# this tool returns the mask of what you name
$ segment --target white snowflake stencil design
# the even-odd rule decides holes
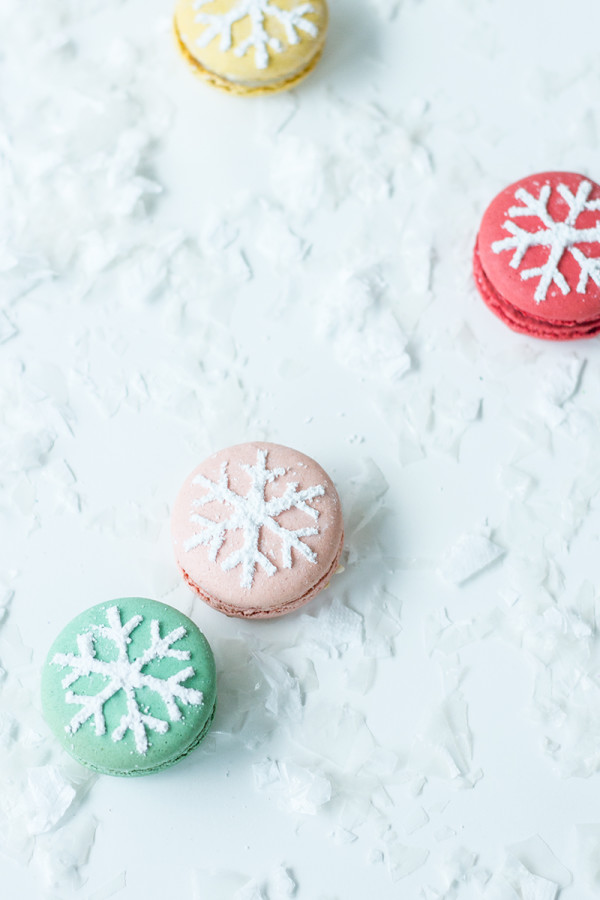
[[[106,615],[107,625],[99,625],[77,636],[78,653],[56,653],[51,664],[72,670],[62,681],[66,702],[81,707],[65,728],[68,733],[75,734],[86,721],[93,718],[96,736],[102,736],[107,732],[103,706],[119,691],[123,691],[126,697],[127,711],[111,735],[113,741],[119,742],[130,729],[133,733],[137,752],[145,754],[149,745],[147,731],[163,734],[169,730],[169,722],[143,712],[136,697],[135,689],[146,688],[159,695],[165,706],[170,722],[178,721],[183,717],[177,701],[184,705],[201,706],[203,702],[202,692],[182,685],[195,674],[194,668],[189,665],[164,680],[141,671],[150,661],[170,658],[185,661],[190,659],[191,651],[175,649],[171,646],[186,635],[186,628],[180,626],[161,638],[159,620],[150,620],[150,646],[135,660],[129,660],[128,649],[131,634],[143,620],[142,615],[135,615],[122,625],[119,607],[113,606],[108,609]],[[96,694],[88,696],[68,690],[80,677],[97,674],[107,679],[107,684]],[[95,642],[98,636],[113,642],[117,652],[116,658],[110,661],[97,658]]]
[[[200,485],[207,490],[202,497],[193,501],[194,508],[200,508],[214,500],[231,507],[231,514],[225,520],[216,522],[197,513],[191,513],[190,521],[202,528],[184,543],[184,550],[188,552],[199,546],[207,546],[210,560],[214,562],[228,532],[243,530],[243,546],[229,554],[221,563],[221,567],[225,572],[241,565],[241,586],[248,589],[252,587],[256,567],[258,564],[269,577],[277,571],[275,566],[259,549],[261,529],[266,527],[277,536],[281,543],[282,567],[290,569],[292,565],[292,548],[313,564],[317,562],[317,555],[301,538],[319,534],[318,527],[306,527],[298,529],[286,529],[276,521],[276,517],[283,512],[294,508],[303,511],[316,522],[320,511],[308,505],[309,501],[324,494],[326,489],[320,484],[298,491],[298,482],[289,482],[281,496],[266,500],[265,495],[266,486],[285,474],[285,468],[268,469],[266,465],[268,451],[258,449],[256,465],[239,464],[250,475],[251,483],[247,496],[241,496],[230,489],[226,461],[222,465],[218,481],[214,482],[203,475],[196,476],[191,483]]]
[[[561,260],[566,252],[570,253],[579,265],[580,275],[576,290],[580,294],[585,293],[589,277],[600,287],[600,257],[589,258],[575,245],[585,243],[597,243],[600,247],[600,218],[592,228],[577,228],[577,220],[583,211],[600,211],[600,200],[587,201],[593,185],[586,179],[579,184],[576,195],[563,183],[557,185],[557,191],[568,206],[568,213],[564,221],[555,221],[547,208],[552,189],[550,185],[543,185],[537,198],[522,187],[517,190],[514,197],[524,205],[511,207],[507,212],[510,217],[536,216],[545,227],[531,233],[509,220],[503,226],[512,236],[492,243],[492,251],[497,254],[507,250],[515,250],[509,266],[517,270],[528,249],[537,246],[549,247],[549,254],[546,263],[539,267],[525,269],[519,274],[522,280],[541,277],[533,297],[537,303],[546,299],[547,291],[554,282],[565,296],[572,290],[558,267]]]
[[[316,11],[310,2],[299,5],[290,10],[283,9],[268,0],[239,0],[227,12],[220,14],[209,14],[202,9],[214,0],[195,0],[193,7],[197,12],[195,22],[208,26],[197,40],[199,47],[205,47],[215,38],[220,38],[220,50],[225,52],[231,49],[233,40],[232,27],[235,23],[247,17],[251,20],[251,34],[234,49],[234,54],[239,57],[245,56],[249,49],[253,47],[255,51],[255,64],[258,69],[266,69],[269,63],[269,49],[277,53],[283,52],[284,48],[280,40],[268,34],[265,21],[267,17],[273,17],[283,26],[288,44],[295,45],[300,41],[298,30],[302,31],[314,38],[318,35],[318,27],[305,16]]]

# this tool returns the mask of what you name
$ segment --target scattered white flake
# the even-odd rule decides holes
[[[7,670],[14,672],[31,664],[33,650],[24,644],[20,631],[16,626],[9,623],[4,625],[0,637],[0,657]]]
[[[389,592],[375,588],[363,602],[365,630],[364,652],[366,656],[375,659],[384,659],[393,656],[395,651],[395,640],[401,631],[400,618],[400,600]]]
[[[553,758],[560,774],[588,776],[600,770],[600,690],[595,673],[598,644],[596,619],[599,601],[591,585],[584,584],[572,604],[559,607],[551,595],[543,589],[530,586],[506,613],[506,635],[527,651],[537,664],[533,700],[534,714],[542,725],[546,752]],[[547,566],[540,574],[547,575]]]
[[[60,821],[75,799],[76,792],[70,782],[65,779],[59,767],[52,765],[27,769],[27,784],[24,802],[28,811],[26,815],[28,832],[32,835],[37,835],[49,831]]]
[[[572,874],[557,858],[549,847],[539,835],[535,835],[526,840],[507,847],[509,862],[515,860],[522,865],[527,872],[554,884],[556,890],[566,887],[572,883]]]
[[[126,888],[126,872],[124,871],[112,878],[99,888],[88,895],[87,900],[108,900]]]
[[[508,880],[519,892],[523,900],[556,900],[560,886],[554,882],[533,874],[526,870],[525,867],[520,864],[507,875]]]
[[[495,543],[487,536],[479,534],[463,534],[452,547],[448,549],[442,558],[438,570],[441,576],[449,582],[459,585],[482,571],[504,555],[506,551]]]
[[[291,230],[283,213],[279,210],[264,208],[259,218],[256,236],[256,247],[270,263],[287,268],[292,264],[301,262],[306,254],[308,247],[304,240]]]
[[[545,420],[549,426],[554,428],[564,420],[566,413],[563,408],[566,403],[574,397],[580,385],[582,374],[586,361],[574,355],[569,355],[557,360],[553,359],[549,360],[543,359],[540,365],[538,377],[540,400],[540,410]]]
[[[346,672],[345,682],[348,689],[363,695],[367,693],[374,684],[376,673],[376,664],[374,659],[365,659],[353,664],[349,666]]]
[[[255,788],[268,792],[273,797],[280,808],[288,812],[315,815],[321,807],[328,803],[331,798],[332,790],[330,780],[316,771],[291,763],[267,759],[263,762],[255,764],[253,768]]]
[[[269,691],[264,703],[265,709],[282,723],[295,722],[300,721],[302,712],[302,701],[299,681],[289,671],[283,664],[274,657],[260,651],[255,651],[253,655],[268,687]]]
[[[5,312],[1,311],[0,314],[0,345],[8,341],[19,333],[17,327],[14,325]]]
[[[578,872],[581,872],[586,885],[596,891],[600,890],[600,824],[584,824],[576,826],[576,835],[579,865]]]
[[[232,900],[268,900],[268,899],[261,886],[255,879],[252,879],[233,894]]]
[[[499,484],[509,497],[522,500],[529,495],[535,484],[534,479],[527,473],[514,466],[506,465],[499,470],[498,477]]]
[[[8,750],[13,745],[17,738],[18,732],[18,721],[14,716],[8,713],[0,713],[0,748],[3,750]]]
[[[47,886],[53,888],[60,886],[80,887],[81,879],[80,869],[87,861],[94,841],[97,824],[92,816],[80,816],[67,824],[58,831],[43,835],[37,839],[35,857]]]
[[[472,734],[468,723],[467,706],[465,699],[458,691],[447,697],[437,709],[426,715],[418,727],[411,748],[409,761],[412,769],[423,774],[427,778],[436,777],[446,779],[461,787],[472,787],[477,778],[477,772],[472,771]]]
[[[464,647],[489,635],[498,627],[500,617],[496,611],[483,615],[479,619],[455,623],[451,620],[446,609],[438,610],[427,617],[425,621],[425,641],[427,649],[431,653],[437,651],[447,655],[456,653]]]
[[[392,881],[396,882],[418,870],[426,861],[429,855],[429,851],[424,848],[404,845],[398,841],[396,836],[393,833],[386,837],[386,842],[385,857],[389,873]]]
[[[327,154],[314,142],[302,139],[295,135],[291,136],[283,135],[277,145],[277,152],[273,155],[271,163],[271,185],[274,195],[282,199],[286,210],[293,214],[306,215],[318,208],[326,201],[332,202],[334,195],[334,181]]]
[[[371,755],[375,747],[375,742],[362,714],[347,706],[321,701],[308,708],[305,714],[303,726],[303,742],[307,748],[333,763],[345,771],[358,769]]]
[[[405,819],[404,826],[404,830],[407,835],[410,835],[426,825],[429,821],[429,816],[425,810],[421,806],[415,810]]]
[[[412,779],[409,786],[409,791],[412,796],[416,797],[421,795],[427,783],[427,778],[422,775],[418,775]]]
[[[359,781],[355,778],[354,785],[354,790],[347,793],[342,802],[338,817],[338,825],[347,831],[353,833],[362,827],[372,814],[373,810],[370,795],[368,791],[358,790]]]
[[[331,836],[335,844],[340,845],[344,845],[353,843],[359,838],[356,834],[348,830],[338,826],[332,833]]]
[[[288,900],[296,895],[297,885],[289,869],[282,865],[275,869],[269,874],[268,883],[268,888],[269,900]]]
[[[383,506],[384,500],[389,489],[389,485],[381,470],[372,459],[368,458],[362,460],[362,472],[350,479],[345,497],[345,525],[349,536],[352,537],[368,525]]]
[[[441,826],[434,831],[434,836],[437,842],[441,842],[449,839],[456,836],[456,831],[449,826]]]
[[[411,360],[406,348],[408,341],[386,299],[387,285],[379,267],[375,265],[356,271],[345,272],[341,275],[339,284],[331,290],[330,296],[321,304],[319,330],[321,335],[332,347],[339,363],[361,377],[383,379],[386,383],[398,381],[411,367]]]
[[[391,777],[395,772],[399,765],[399,759],[397,753],[388,748],[380,747],[376,747],[365,762],[363,767],[365,771],[373,774],[385,780]]]
[[[343,602],[340,596],[336,594],[329,600],[324,602],[315,616],[303,615],[302,620],[304,637],[324,654],[331,657],[341,655],[350,647],[358,647],[362,646],[364,635],[363,618]]]
[[[239,873],[228,871],[208,872],[203,870],[193,869],[192,874],[192,894],[193,900],[230,900],[235,896],[237,892],[247,884],[247,877]]]
[[[556,900],[562,885],[556,882],[532,873],[525,865],[509,856],[501,870],[495,873],[485,888],[484,895],[485,900],[524,900]]]
[[[478,359],[480,351],[480,346],[472,330],[467,323],[463,323],[456,336],[455,343],[457,349],[469,363],[473,364]]]

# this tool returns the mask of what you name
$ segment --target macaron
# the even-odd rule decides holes
[[[42,671],[42,706],[46,721],[66,751],[79,762],[100,773],[121,776],[145,775],[161,771],[182,759],[196,747],[207,732],[214,716],[216,697],[216,677],[214,657],[205,637],[188,617],[165,604],[142,598],[122,598],[93,606],[73,619],[58,636],[51,647]]]
[[[309,74],[322,55],[328,24],[328,10],[325,0],[228,0],[178,0],[174,18],[174,29],[179,49],[194,71],[210,84],[223,90],[240,95],[271,93],[291,88]]]
[[[497,195],[484,213],[474,250],[474,273],[477,286],[484,301],[493,312],[514,331],[549,340],[568,340],[589,337],[600,331],[600,186],[583,175],[566,172],[546,172],[527,177],[511,185]]]
[[[287,613],[305,604],[327,585],[338,568],[343,545],[344,531],[340,501],[333,482],[317,462],[300,452],[273,443],[251,442],[224,449],[205,460],[188,475],[175,502],[172,515],[172,535],[176,560],[185,580],[208,604],[227,615],[248,618],[269,618]]]

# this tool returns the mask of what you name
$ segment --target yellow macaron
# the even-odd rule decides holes
[[[314,68],[323,50],[328,22],[328,12],[325,0],[229,0],[179,0],[175,13],[174,26],[180,50],[196,72],[212,85],[239,95],[267,93],[288,89],[296,84]]]

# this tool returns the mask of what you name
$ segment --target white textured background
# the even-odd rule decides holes
[[[212,91],[192,77],[172,46],[168,0],[1,0],[0,22],[0,605],[7,607],[0,633],[0,892],[1,898],[237,900],[414,900],[589,900],[600,895],[600,602],[596,595],[600,525],[600,345],[597,340],[556,346],[513,335],[484,308],[471,282],[471,250],[482,211],[499,189],[530,172],[563,167],[599,179],[600,7],[595,0],[335,0],[327,51],[316,73],[293,94],[241,101]],[[212,734],[191,757],[169,772],[143,779],[91,778],[60,754],[39,715],[38,672],[55,634],[83,607],[135,593],[164,600],[191,614],[214,646],[220,669],[220,708]],[[169,545],[168,510],[183,478],[200,459],[227,444],[256,437],[289,444],[317,458],[338,484],[348,524],[346,571],[305,610],[272,623],[230,621],[193,600],[178,580]]]

